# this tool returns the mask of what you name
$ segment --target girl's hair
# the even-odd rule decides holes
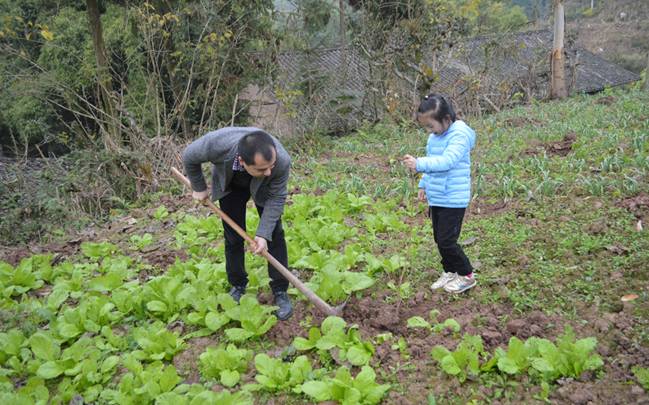
[[[450,102],[448,102],[446,98],[441,95],[432,93],[424,97],[419,106],[417,113],[420,114],[432,112],[432,117],[439,122],[443,122],[443,119],[448,116],[452,122],[456,122],[456,114]]]

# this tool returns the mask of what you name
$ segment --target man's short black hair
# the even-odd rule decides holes
[[[263,131],[254,131],[242,137],[239,142],[238,147],[238,153],[245,163],[249,165],[254,165],[255,163],[254,158],[257,153],[261,154],[264,159],[269,162],[273,159],[273,150],[275,150],[275,145],[271,136],[267,133]]]

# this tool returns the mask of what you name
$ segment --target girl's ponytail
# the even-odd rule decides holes
[[[450,102],[443,96],[439,94],[432,93],[425,96],[421,102],[418,109],[418,114],[428,113],[432,113],[432,117],[439,122],[443,122],[444,118],[449,117],[452,123],[457,120],[456,114]]]

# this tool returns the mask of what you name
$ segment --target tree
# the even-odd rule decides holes
[[[567,97],[568,94],[565,77],[564,46],[564,31],[565,27],[564,8],[563,0],[554,0],[554,34],[553,47],[551,57],[551,70],[550,97],[554,99]]]
[[[345,0],[339,0],[339,21],[340,28],[340,43],[341,47],[345,47],[346,43],[345,32],[346,28],[345,21],[345,14],[344,10],[345,4]]]
[[[112,151],[118,150],[120,146],[120,129],[118,123],[118,118],[113,98],[111,94],[112,85],[111,83],[110,66],[104,41],[100,16],[97,0],[87,0],[86,3],[90,30],[94,49],[97,68],[97,77],[98,93],[101,105],[103,110],[99,112],[97,121],[102,131],[103,138],[106,149]]]

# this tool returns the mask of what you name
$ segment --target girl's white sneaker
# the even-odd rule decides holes
[[[457,276],[455,279],[448,283],[444,287],[445,291],[453,293],[461,293],[473,287],[477,284],[475,277]]]
[[[438,279],[438,280],[431,285],[431,289],[434,290],[444,287],[449,283],[457,278],[458,274],[456,273],[444,272]]]

